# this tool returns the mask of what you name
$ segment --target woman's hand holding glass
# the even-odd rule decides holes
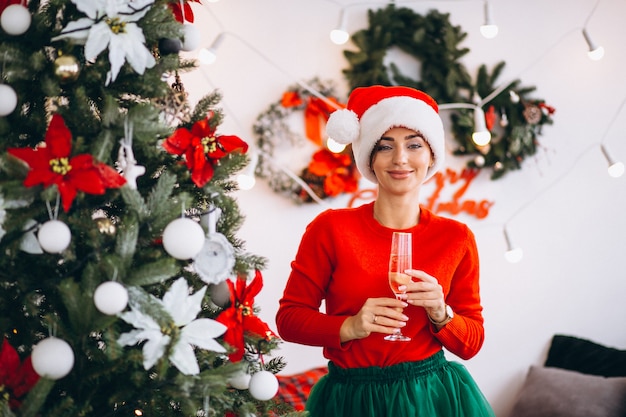
[[[446,318],[446,307],[443,290],[437,279],[423,271],[419,270],[407,270],[406,273],[411,277],[411,281],[399,288],[404,293],[399,298],[414,306],[423,307],[432,320],[436,322],[440,322]]]

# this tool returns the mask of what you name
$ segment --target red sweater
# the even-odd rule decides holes
[[[347,368],[393,365],[402,362],[422,360],[445,348],[465,360],[478,353],[485,338],[479,292],[479,262],[474,236],[467,226],[457,221],[438,216],[422,207],[419,223],[415,227],[404,230],[413,233],[413,269],[422,270],[438,279],[443,288],[446,303],[456,312],[453,320],[436,333],[423,307],[409,306],[403,310],[409,319],[402,332],[413,339],[409,342],[391,342],[383,340],[384,334],[374,333],[365,338],[341,344],[339,334],[341,325],[346,318],[357,313],[368,297],[394,297],[388,283],[388,259],[393,229],[382,226],[373,218],[373,202],[356,208],[328,210],[317,216],[308,226],[302,238],[276,317],[277,329],[284,340],[302,344],[323,347],[324,356],[340,367]],[[319,309],[325,300],[325,313]]]

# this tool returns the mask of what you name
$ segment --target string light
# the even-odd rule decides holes
[[[252,152],[248,152],[250,157],[250,161],[247,167],[237,175],[237,182],[241,190],[249,190],[253,188],[256,184],[255,171],[258,161],[258,153],[254,150],[250,151]]]
[[[603,58],[605,52],[603,46],[597,46],[593,41],[585,28],[582,31],[583,37],[584,37],[589,49],[588,53],[588,57],[592,60],[598,61]]]
[[[587,44],[589,49],[588,53],[588,57],[592,60],[599,60],[603,58],[604,54],[604,48],[595,44],[591,38],[586,28],[590,20],[598,6],[601,0],[597,0],[593,7],[591,11],[588,15],[583,25],[582,33],[585,40]]]
[[[518,263],[523,257],[523,251],[520,247],[515,247],[511,242],[507,229],[504,226],[503,231],[504,235],[507,246],[507,249],[505,253],[505,258],[508,262],[513,263]]]
[[[340,14],[340,21],[339,25],[337,29],[333,29],[330,33],[330,38],[332,42],[338,45],[345,44],[349,39],[351,35],[347,32],[346,25],[346,21],[347,21],[345,8],[342,8]]]
[[[485,19],[484,24],[480,27],[480,31],[483,36],[488,39],[491,39],[496,37],[498,33],[498,27],[493,21],[490,3],[486,0],[484,3],[484,15]]]
[[[472,139],[474,143],[478,146],[484,146],[488,144],[491,140],[491,134],[487,128],[486,125],[485,115],[483,109],[479,106],[474,107],[474,131],[472,134]]]

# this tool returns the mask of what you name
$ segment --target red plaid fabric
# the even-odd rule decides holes
[[[314,368],[301,373],[288,376],[283,376],[277,375],[279,383],[279,390],[277,395],[278,399],[290,404],[298,411],[303,411],[311,389],[312,387],[320,378],[328,373],[328,367],[322,367]]]

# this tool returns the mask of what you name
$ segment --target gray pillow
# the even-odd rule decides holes
[[[556,368],[531,366],[517,400],[509,417],[626,417],[626,377],[606,377],[583,374],[578,372]]]

